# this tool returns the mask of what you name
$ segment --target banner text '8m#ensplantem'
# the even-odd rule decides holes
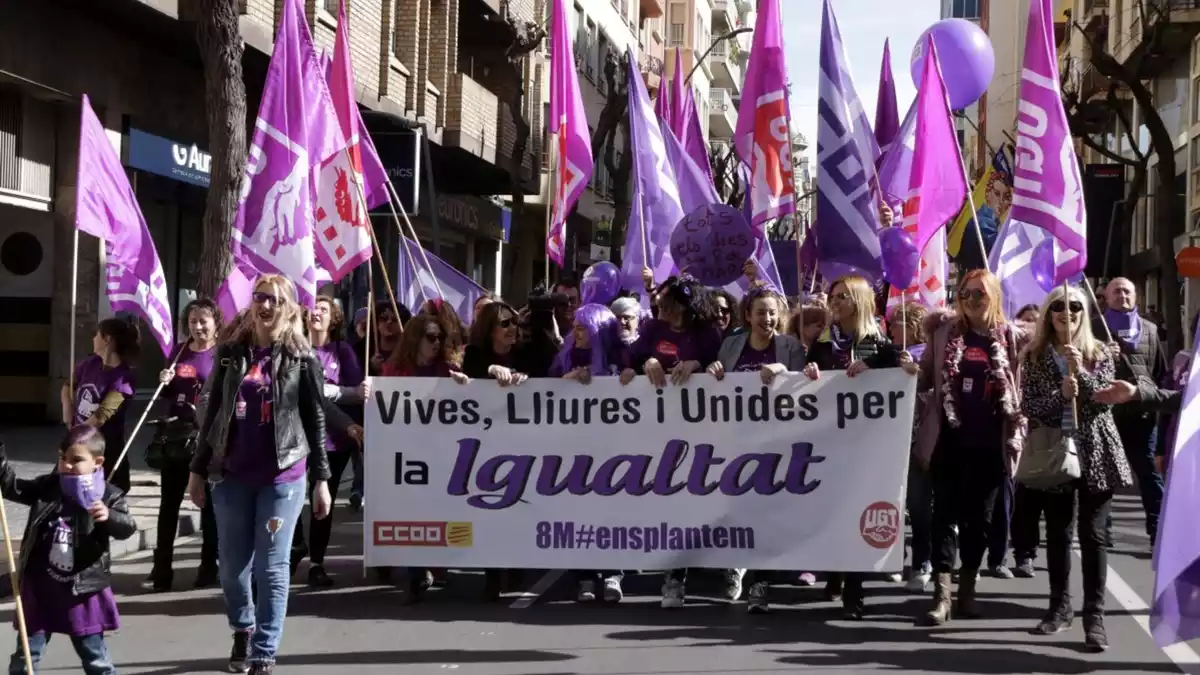
[[[913,417],[915,378],[897,370],[871,371],[854,378],[831,372],[814,382],[798,374],[781,375],[769,388],[754,374],[731,374],[720,382],[707,375],[694,375],[686,387],[653,388],[643,376],[623,387],[616,378],[597,378],[587,385],[556,379],[530,380],[517,387],[502,388],[487,379],[460,385],[444,378],[378,378],[366,412],[366,488],[365,549],[367,566],[490,567],[588,569],[654,569],[692,567],[866,571],[900,570],[903,556],[903,501]]]

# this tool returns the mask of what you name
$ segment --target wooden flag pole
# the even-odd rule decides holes
[[[121,452],[110,470],[110,475],[114,475],[126,456],[157,399],[167,384],[160,381],[144,409],[142,414],[132,431],[129,435]],[[183,348],[180,348],[174,358],[167,367],[168,370],[173,370],[182,355]]]
[[[15,604],[15,612],[17,620],[20,646],[22,650],[27,672],[33,674],[34,670],[20,589],[18,573],[4,500],[0,498],[0,525],[4,538],[5,549],[9,570],[9,576]]]
[[[558,164],[556,151],[558,134],[553,132],[549,137],[549,166],[547,186],[547,196],[545,202],[546,214],[545,225],[546,243],[550,242],[551,229],[553,222],[554,203],[557,196],[557,182]],[[544,283],[548,293],[550,289],[550,256],[547,248],[544,263]],[[564,249],[565,247],[565,235],[564,237]],[[564,221],[564,232],[566,226]]]

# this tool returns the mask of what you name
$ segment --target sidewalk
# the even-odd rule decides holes
[[[160,481],[158,472],[149,470],[144,463],[145,449],[153,432],[145,426],[131,447],[125,461],[130,462],[132,486],[128,498],[131,512],[137,521],[138,533],[127,541],[111,541],[111,553],[114,558],[136,552],[154,548],[157,536],[157,517],[160,501]],[[0,442],[4,443],[8,459],[20,478],[30,478],[50,472],[57,461],[57,445],[65,432],[61,424],[23,427],[0,427]],[[15,553],[18,549],[28,517],[28,508],[11,502],[4,502]],[[185,498],[181,507],[178,536],[188,536],[200,530],[200,511]],[[127,434],[131,431],[144,410],[145,401],[135,400],[127,416]],[[7,572],[7,561],[0,559],[0,572]]]

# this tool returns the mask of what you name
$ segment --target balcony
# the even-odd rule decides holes
[[[717,138],[731,138],[735,132],[737,121],[737,110],[733,103],[729,90],[721,88],[710,89],[709,100],[709,111],[710,137]]]
[[[496,96],[466,74],[456,73],[449,76],[446,97],[446,110],[443,137],[443,145],[449,148],[458,148],[494,165],[497,158],[497,125],[499,104]]]
[[[663,75],[665,71],[665,64],[661,58],[647,54],[643,51],[639,57],[639,69],[642,74],[645,85],[650,92],[657,91],[661,86]]]
[[[643,19],[650,19],[662,17],[665,12],[664,0],[640,0],[640,5],[641,15]]]
[[[712,20],[712,30],[714,34],[722,34],[731,30],[737,26],[737,21],[738,15],[734,0],[712,0],[713,7]]]
[[[739,54],[736,47],[730,49],[730,41],[726,40],[716,43],[708,57],[712,65],[712,84],[717,87],[729,89],[733,97],[740,94],[743,81],[743,74]]]
[[[1147,0],[1146,7],[1149,29],[1144,31],[1140,21],[1134,21],[1132,36],[1137,41],[1125,63],[1136,71],[1140,79],[1149,80],[1159,77],[1179,59],[1189,57],[1193,40],[1200,31],[1200,0]]]

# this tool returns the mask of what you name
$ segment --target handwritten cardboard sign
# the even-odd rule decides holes
[[[744,263],[754,255],[757,240],[740,210],[725,204],[710,204],[695,210],[682,219],[673,230],[670,241],[670,249],[676,265],[681,272],[692,276],[706,286],[721,287],[733,282],[742,276]]]

